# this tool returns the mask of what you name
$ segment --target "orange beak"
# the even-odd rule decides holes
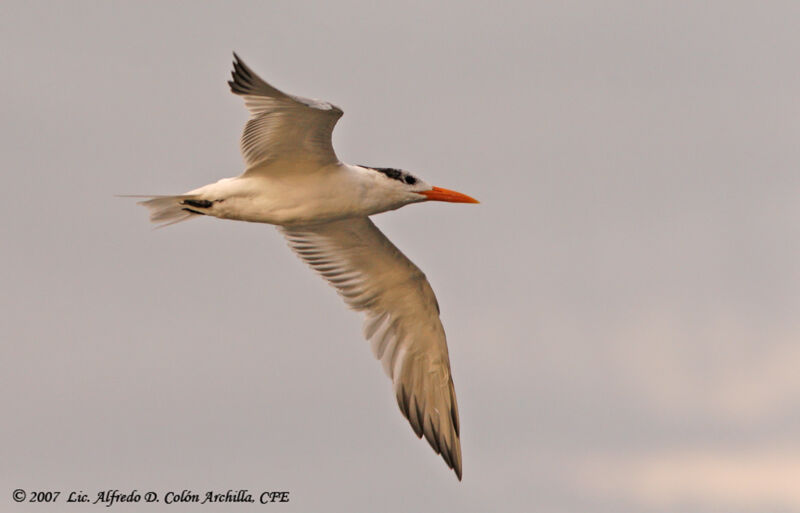
[[[466,203],[479,203],[479,201],[467,195],[454,191],[434,186],[431,191],[424,191],[418,192],[427,198],[427,200]]]

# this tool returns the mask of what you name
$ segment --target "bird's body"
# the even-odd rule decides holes
[[[398,404],[417,435],[424,437],[461,479],[461,456],[458,414],[444,329],[439,319],[439,306],[425,275],[386,238],[369,219],[371,215],[428,200],[473,203],[477,201],[463,194],[435,187],[403,170],[352,165],[340,162],[332,149],[331,132],[343,111],[329,103],[285,94],[263,81],[235,56],[231,91],[243,97],[251,115],[242,136],[241,147],[247,168],[240,176],[223,179],[178,196],[150,196],[140,203],[151,209],[151,220],[164,226],[203,215],[227,219],[277,225],[297,255],[335,287],[350,307],[365,313],[364,335],[392,381]]]
[[[276,161],[250,169],[241,176],[221,180],[185,194],[201,201],[210,201],[213,205],[204,209],[195,209],[204,214],[226,219],[265,223],[284,226],[293,225],[316,224],[353,217],[363,217],[398,208],[408,203],[403,194],[393,194],[393,188],[381,186],[386,177],[365,167],[339,163],[319,165],[312,161]]]

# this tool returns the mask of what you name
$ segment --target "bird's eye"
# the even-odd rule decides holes
[[[404,178],[405,183],[412,185],[416,183],[418,181],[414,177],[410,175],[406,175]]]

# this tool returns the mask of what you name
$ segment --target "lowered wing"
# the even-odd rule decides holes
[[[400,252],[368,218],[364,217],[305,227],[280,227],[291,247],[303,260],[335,287],[350,307],[366,314],[364,333],[393,383],[398,405],[419,438],[424,435],[431,446],[455,472],[460,481],[462,473],[458,412],[445,335],[439,316],[439,309],[434,293],[422,271]]]

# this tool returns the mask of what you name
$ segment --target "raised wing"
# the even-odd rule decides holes
[[[455,472],[460,481],[462,475],[458,412],[444,330],[439,318],[439,308],[433,291],[421,270],[399,251],[367,217],[350,219],[306,227],[280,227],[293,250],[336,289],[349,306],[366,314],[364,333],[393,383],[398,405],[419,438],[423,435],[431,446]]]
[[[232,78],[228,83],[232,92],[243,97],[251,116],[245,126],[241,141],[241,151],[248,169],[273,160],[288,159],[314,160],[321,164],[337,163],[338,159],[332,147],[331,135],[335,124],[344,112],[330,103],[288,95],[266,83],[247,66],[234,54]]]

